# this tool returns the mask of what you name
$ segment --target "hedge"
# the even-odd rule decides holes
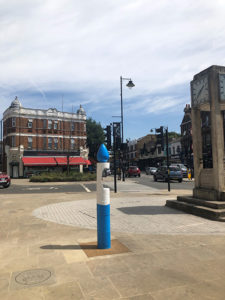
[[[60,172],[50,172],[48,173],[43,173],[39,175],[34,175],[30,178],[30,182],[65,182],[84,181],[92,181],[96,180],[96,174],[94,173],[88,173],[72,172],[68,174],[67,173],[67,172],[62,173]]]

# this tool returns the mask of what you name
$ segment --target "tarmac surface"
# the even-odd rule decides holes
[[[171,209],[164,206],[167,199],[176,199],[176,195],[191,194],[186,190],[174,190],[170,193],[137,184],[133,181],[118,182],[118,193],[111,192],[111,238],[114,252],[105,252],[96,248],[97,243],[96,222],[96,192],[81,193],[11,194],[0,195],[0,238],[1,242],[0,253],[1,264],[0,273],[0,300],[40,299],[44,300],[59,299],[143,299],[225,299],[225,223],[212,221]],[[31,184],[24,180],[14,180],[11,184]],[[107,178],[105,184],[112,187],[112,179]],[[89,249],[93,254],[88,254]]]

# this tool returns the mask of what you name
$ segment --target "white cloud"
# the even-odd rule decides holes
[[[9,105],[3,99],[17,90],[33,90],[39,93],[44,100],[47,92],[60,90],[81,93],[87,97],[83,102],[88,103],[91,112],[102,106],[102,101],[108,99],[108,103],[117,103],[119,96],[119,76],[131,77],[136,85],[131,93],[125,92],[124,97],[137,97],[141,99],[139,104],[128,101],[130,110],[138,109],[143,110],[144,105],[156,94],[178,85],[188,85],[194,74],[213,64],[225,65],[224,53],[225,41],[225,8],[224,1],[220,0],[213,1],[209,0],[157,0],[132,0],[123,2],[118,0],[92,0],[88,1],[78,0],[0,0],[1,9],[0,16],[0,60],[1,64],[0,85],[3,89],[1,96],[0,113]],[[170,90],[170,94],[166,95],[166,101],[167,109],[175,106],[178,100]],[[155,110],[162,110],[166,107],[155,100],[154,105],[144,113],[151,113]],[[185,102],[190,95],[184,93],[183,98],[179,100]]]

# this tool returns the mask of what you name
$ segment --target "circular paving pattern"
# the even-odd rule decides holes
[[[15,277],[15,281],[19,284],[24,285],[36,285],[42,283],[46,281],[51,277],[51,273],[49,270],[41,269],[36,269],[32,270],[27,270],[20,273]]]
[[[110,221],[111,231],[117,232],[155,234],[207,234],[211,233],[218,234],[225,234],[225,227],[223,222],[219,222],[213,221],[182,212],[165,206],[166,200],[171,199],[168,197],[135,197],[111,198],[110,217]],[[57,203],[41,207],[33,211],[33,215],[44,220],[70,226],[74,226],[96,230],[97,226],[96,209],[96,199],[91,199],[89,200],[81,200]]]

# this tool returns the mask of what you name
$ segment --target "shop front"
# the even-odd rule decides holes
[[[81,157],[67,156],[32,156],[34,157],[28,156],[22,158],[22,159],[24,167],[24,177],[29,177],[34,174],[39,174],[45,172],[63,172],[67,170],[68,167],[71,170],[83,172],[83,166],[87,166],[91,164],[91,162]]]

